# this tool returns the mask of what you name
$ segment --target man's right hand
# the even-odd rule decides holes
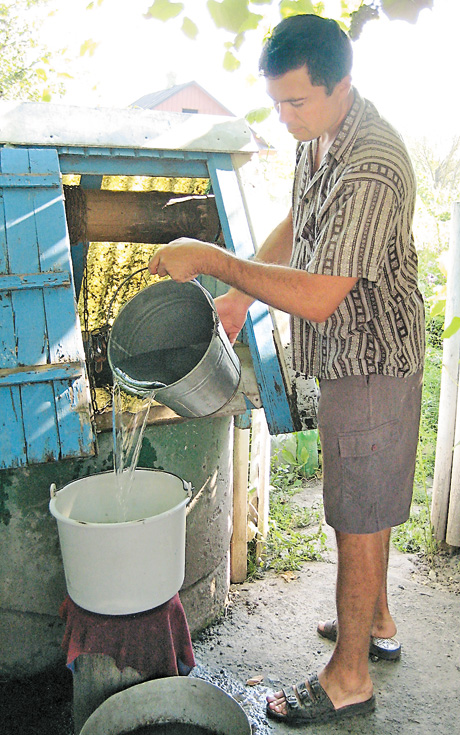
[[[234,289],[230,289],[227,293],[215,299],[215,305],[219,318],[231,344],[233,345],[246,320],[247,312],[253,300],[250,298]]]

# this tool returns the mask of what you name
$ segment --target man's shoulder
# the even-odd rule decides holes
[[[348,153],[347,171],[356,173],[365,171],[370,174],[375,173],[379,176],[389,175],[391,179],[396,175],[412,187],[414,183],[414,174],[410,157],[402,137],[389,121],[382,117],[372,102],[364,99],[364,108],[358,129],[351,148]]]

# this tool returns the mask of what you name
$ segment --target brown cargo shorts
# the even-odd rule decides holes
[[[323,460],[323,491],[326,522],[338,531],[357,534],[373,533],[405,522],[409,516],[412,495],[419,430],[423,371],[403,379],[381,375],[355,376],[320,381],[321,394],[318,409],[318,424]]]

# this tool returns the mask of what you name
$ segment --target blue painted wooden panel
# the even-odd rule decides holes
[[[0,184],[2,188],[0,221],[3,225],[0,235],[0,305],[1,311],[0,342],[2,350],[0,361],[0,467],[4,468],[94,453],[94,439],[89,408],[90,404],[83,348],[72,277],[72,269],[57,151],[53,149],[5,149],[0,150]]]
[[[245,326],[255,373],[270,434],[288,433],[294,431],[294,425],[274,341],[273,324],[268,307],[260,302],[255,302],[250,308]],[[217,207],[223,231],[226,247],[241,257],[247,258],[254,254],[254,243],[246,213],[244,200],[230,155],[226,154],[212,154],[209,158],[208,165]]]
[[[21,387],[22,412],[28,463],[39,463],[59,459],[60,453],[59,440],[53,385],[49,383],[41,383],[39,384],[26,384]]]
[[[22,411],[20,391],[20,387],[13,387],[9,388],[0,388],[0,430],[1,434],[0,453],[0,467],[18,467],[26,464],[27,458],[23,425],[22,418]]]

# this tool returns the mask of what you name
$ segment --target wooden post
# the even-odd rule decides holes
[[[450,545],[460,547],[460,386],[459,384],[457,395],[457,405],[456,428],[455,432],[451,479],[449,507],[446,538],[446,542]],[[457,376],[460,378],[460,371]]]
[[[459,478],[453,476],[454,443],[460,440],[460,418],[457,417],[457,431],[455,430],[458,398],[460,344],[460,330],[456,333],[444,341],[437,441],[431,516],[435,537],[442,541],[446,540],[447,528],[449,517],[449,537],[456,540],[460,545],[460,497]],[[453,204],[453,210],[448,273],[445,325],[449,325],[453,317],[460,314],[460,290],[458,285],[460,281],[460,203]],[[456,487],[456,497],[452,510],[452,520],[450,519],[451,485],[452,480]],[[458,469],[458,459],[455,465]]]
[[[235,426],[234,432],[233,467],[233,529],[230,554],[230,578],[232,583],[241,583],[245,581],[247,574],[247,511],[250,429],[241,429]]]
[[[256,555],[258,559],[262,556],[266,538],[268,531],[269,509],[270,439],[267,423],[263,409],[253,411],[250,474],[250,488],[254,490],[254,499],[257,505],[257,522]]]

